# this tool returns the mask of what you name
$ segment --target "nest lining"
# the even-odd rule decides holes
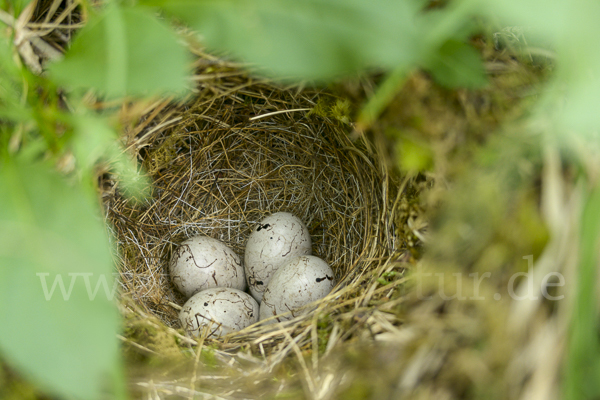
[[[189,237],[201,234],[221,240],[242,257],[246,240],[256,223],[268,214],[280,211],[292,212],[307,224],[313,243],[313,253],[325,259],[331,266],[341,287],[360,280],[360,276],[372,265],[369,261],[388,255],[393,245],[391,235],[377,223],[385,209],[381,193],[382,173],[369,149],[349,141],[344,125],[304,109],[314,109],[317,95],[313,93],[295,93],[262,83],[244,82],[245,77],[235,76],[219,81],[218,90],[207,84],[190,103],[166,106],[158,113],[150,112],[135,140],[135,146],[153,184],[153,197],[142,204],[129,201],[115,193],[105,198],[107,214],[117,234],[123,295],[133,299],[168,326],[178,328],[176,304],[182,305],[185,300],[175,289],[169,280],[167,264],[176,246]],[[228,85],[238,90],[224,90],[223,85]],[[271,114],[263,118],[252,117]]]

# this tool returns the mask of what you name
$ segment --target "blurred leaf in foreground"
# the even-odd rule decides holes
[[[121,7],[112,2],[100,15],[92,16],[88,24],[79,32],[63,60],[50,66],[50,71],[57,81],[74,88],[94,88],[110,97],[129,95],[143,95],[171,93],[183,93],[189,86],[186,80],[189,65],[186,50],[173,31],[150,12],[142,8],[128,7]]]
[[[581,221],[581,240],[580,259],[578,271],[577,294],[573,307],[573,312],[571,317],[567,358],[565,365],[564,396],[569,399],[575,400],[596,399],[600,394],[600,385],[598,379],[598,373],[600,373],[600,341],[598,335],[598,305],[597,301],[599,253],[600,243],[600,188],[596,187],[590,194],[585,205]]]
[[[446,87],[451,88],[461,87],[468,88],[480,88],[484,86],[488,83],[486,72],[480,55],[474,48],[465,43],[455,40],[447,40],[437,52],[433,54],[430,60],[425,66],[432,74],[435,80]]]
[[[32,117],[22,101],[22,95],[20,86],[22,82],[21,72],[18,67],[14,62],[12,53],[13,47],[8,38],[0,37],[0,118],[10,120],[31,121]]]
[[[542,46],[550,49],[553,56],[553,62],[556,66],[551,83],[541,97],[540,106],[541,121],[547,124],[547,130],[563,135],[566,142],[570,141],[569,136],[575,131],[583,132],[596,131],[600,128],[600,114],[597,107],[600,102],[600,52],[592,50],[600,40],[600,3],[596,1],[579,0],[563,1],[525,0],[508,0],[500,2],[495,0],[476,0],[481,13],[504,25],[526,27],[526,32],[521,41],[526,49]]]
[[[106,161],[118,176],[122,186],[123,193],[128,197],[140,201],[150,194],[151,188],[150,183],[146,176],[142,174],[135,160],[129,157],[121,145],[117,134],[110,126],[106,120],[100,117],[91,115],[74,115],[73,119],[75,128],[75,133],[72,144],[73,152],[78,161],[82,171],[90,173],[98,161]]]
[[[247,62],[252,63],[279,77],[307,79],[325,79],[361,70],[366,67],[411,64],[419,53],[419,44],[415,21],[419,12],[419,1],[376,0],[372,2],[361,0],[235,0],[206,1],[190,0],[143,0],[146,4],[158,6],[167,13],[185,22],[200,33],[208,46],[214,49],[227,51]]]
[[[0,166],[0,281],[0,355],[25,377],[33,380],[50,393],[71,398],[90,399],[98,398],[109,382],[112,368],[117,365],[118,347],[116,336],[120,326],[120,318],[112,297],[116,288],[112,273],[112,261],[106,232],[92,200],[76,187],[69,186],[66,181],[43,165],[26,163],[18,160],[6,162]]]

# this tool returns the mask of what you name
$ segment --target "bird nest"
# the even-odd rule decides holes
[[[384,170],[377,162],[378,158],[366,143],[350,141],[347,125],[335,118],[345,108],[340,101],[314,92],[286,90],[231,72],[227,78],[214,77],[212,82],[204,82],[193,98],[177,104],[165,103],[152,107],[129,134],[131,147],[143,164],[151,182],[153,195],[143,202],[136,202],[119,195],[118,185],[105,198],[106,213],[118,239],[120,272],[123,298],[132,299],[148,315],[154,315],[168,327],[179,329],[178,308],[186,301],[170,282],[167,265],[178,244],[190,237],[201,234],[223,241],[243,258],[245,242],[256,223],[269,214],[280,211],[291,212],[303,220],[311,233],[314,254],[326,260],[335,272],[338,285],[311,315],[331,313],[340,303],[340,298],[351,298],[375,260],[387,259],[395,246],[392,225],[385,216],[388,202],[384,192]],[[243,341],[261,334],[266,327],[257,325],[230,336],[225,341]],[[295,317],[289,324],[300,324],[312,316]]]

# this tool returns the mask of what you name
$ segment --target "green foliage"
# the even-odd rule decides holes
[[[564,392],[565,398],[573,400],[598,398],[600,394],[600,385],[598,378],[600,371],[600,342],[598,338],[598,327],[597,322],[598,312],[596,287],[598,274],[600,239],[600,188],[596,187],[589,195],[582,215],[581,234],[580,266],[577,277],[578,281],[570,328],[569,349],[565,371],[565,378]]]
[[[213,49],[224,50],[272,75],[287,78],[322,80],[357,71],[373,66],[407,65],[413,63],[419,51],[418,31],[415,22],[419,20],[419,4],[413,1],[378,0],[374,2],[359,0],[307,0],[303,1],[285,0],[231,0],[205,1],[183,0],[143,0],[142,3],[155,6],[186,23],[200,32],[205,42]]]
[[[124,398],[123,376],[118,359],[118,346],[116,335],[120,328],[119,315],[112,299],[114,286],[112,257],[107,234],[99,214],[93,170],[98,161],[106,161],[120,177],[124,193],[141,198],[149,183],[138,173],[137,164],[126,156],[108,119],[92,113],[73,99],[77,112],[70,114],[60,105],[54,82],[33,75],[16,62],[17,54],[8,37],[0,37],[0,188],[0,271],[0,354],[10,365],[45,391],[61,397],[89,399],[98,398],[109,389],[116,396]],[[53,163],[68,155],[69,150],[74,153],[78,173],[70,177],[61,176],[54,172]],[[89,65],[84,57],[79,67],[67,72],[76,80],[98,69]],[[166,83],[149,88],[169,87],[171,80],[167,77]]]
[[[106,161],[118,173],[125,195],[138,200],[142,200],[149,195],[150,185],[148,178],[141,174],[137,163],[128,157],[124,149],[120,146],[118,136],[107,120],[91,114],[80,113],[73,116],[72,120],[75,132],[71,145],[73,153],[80,164],[81,171],[90,177],[93,167],[100,161]]]
[[[472,47],[459,41],[451,39],[444,43],[424,66],[433,74],[434,79],[444,86],[451,88],[459,87],[472,88],[479,88],[485,86],[488,81],[486,75],[479,53]]]
[[[600,39],[600,26],[597,22],[600,17],[600,3],[582,0],[545,2],[540,0],[508,0],[503,2],[480,0],[478,4],[480,13],[495,18],[505,24],[527,26],[527,46],[547,45],[555,52],[557,68],[553,81],[543,93],[533,114],[531,126],[544,133],[545,137],[570,146],[574,139],[572,135],[577,135],[591,142],[597,142],[597,133],[600,126],[600,115],[597,108],[600,103],[600,53],[593,50]],[[597,188],[588,196],[586,207],[581,219],[581,258],[578,271],[577,296],[573,305],[569,343],[564,374],[563,395],[570,399],[591,399],[600,397],[600,386],[597,382],[600,371],[599,353],[600,345],[597,334],[598,316],[596,290],[600,228],[600,193]],[[590,146],[591,157],[598,156]]]
[[[372,124],[392,100],[404,84],[408,73],[404,65],[391,71],[379,87],[374,95],[370,97],[362,109],[358,117],[358,123],[362,126],[368,126]]]
[[[0,2],[0,8],[3,9],[9,9],[18,14],[32,1],[30,0],[4,0]]]
[[[474,7],[470,1],[461,7],[448,7],[448,11],[422,13],[422,1],[379,0],[375,2],[359,0],[312,0],[299,2],[292,0],[225,0],[213,1],[191,0],[141,0],[143,4],[155,6],[195,28],[207,45],[214,49],[224,50],[259,69],[261,73],[287,79],[325,80],[370,68],[393,69],[390,77],[372,97],[358,119],[361,124],[368,125],[376,118],[402,85],[407,74],[417,66],[427,67],[441,83],[450,87],[479,87],[486,84],[483,66],[480,58],[474,50],[454,39],[466,36],[467,15]]]
[[[167,25],[157,19],[151,12],[139,7],[122,7],[111,3],[100,15],[92,15],[89,22],[77,36],[63,60],[51,66],[50,71],[58,82],[74,88],[94,88],[110,97],[134,95],[162,94],[172,92],[181,94],[187,89],[188,57],[178,38]]]
[[[83,275],[87,274],[93,292],[99,279],[105,279],[107,289],[113,289],[113,271],[107,236],[94,201],[43,164],[19,158],[0,165],[0,187],[9,189],[0,193],[0,352],[9,362],[50,392],[80,398],[99,398],[103,380],[114,365],[118,352],[116,337],[120,324],[117,309],[100,287],[94,299],[90,299]],[[52,289],[56,279],[63,279],[65,292],[57,285]]]
[[[554,81],[544,93],[537,110],[539,117],[549,122],[549,132],[561,136],[576,129],[581,134],[597,130],[600,125],[600,115],[597,111],[597,105],[600,100],[600,77],[597,73],[600,68],[600,53],[592,50],[600,39],[600,25],[596,23],[600,15],[600,3],[582,0],[545,2],[540,0],[510,0],[503,2],[488,0],[478,0],[478,11],[483,15],[488,15],[505,24],[527,26],[527,44],[532,47],[543,45],[555,51],[557,68]],[[562,138],[569,141],[568,136]]]
[[[22,104],[22,94],[19,85],[22,75],[20,70],[12,60],[12,48],[7,37],[0,37],[0,118],[11,120],[26,121],[31,119],[31,115],[28,111]]]

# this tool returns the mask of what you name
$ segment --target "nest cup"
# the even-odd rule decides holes
[[[132,137],[130,147],[135,149],[151,180],[153,196],[142,203],[135,203],[119,195],[118,185],[105,199],[108,218],[114,227],[118,241],[123,296],[132,299],[168,326],[180,329],[176,305],[183,305],[185,300],[176,290],[169,279],[168,263],[176,247],[187,238],[201,234],[221,240],[243,258],[245,244],[250,233],[262,218],[274,212],[285,211],[295,214],[307,225],[313,242],[313,253],[330,263],[338,282],[337,291],[356,283],[372,264],[372,260],[385,255],[389,248],[385,224],[379,224],[386,209],[382,194],[382,170],[367,147],[348,138],[348,126],[315,111],[320,94],[285,90],[239,76],[203,86],[194,98],[183,103],[155,106],[140,122]],[[333,301],[326,299],[319,309],[327,309]]]

